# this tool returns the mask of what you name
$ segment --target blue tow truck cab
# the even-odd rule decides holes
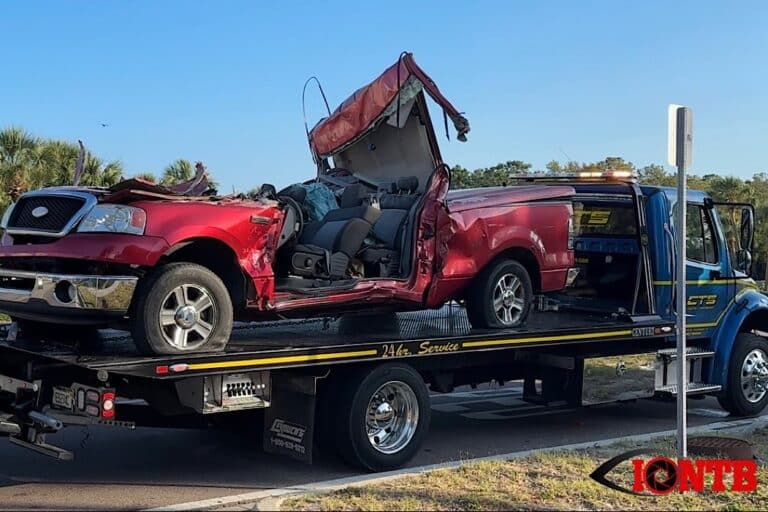
[[[754,223],[754,214],[752,205],[717,203],[705,192],[687,191],[686,328],[690,349],[688,359],[699,364],[690,366],[689,394],[715,394],[725,410],[738,415],[752,415],[762,411],[768,400],[768,300],[751,276]],[[599,180],[590,183],[574,182],[574,205],[577,229],[575,241],[576,260],[585,275],[579,289],[595,290],[592,300],[572,291],[566,294],[577,299],[570,304],[578,307],[591,300],[597,309],[608,310],[617,306],[633,314],[657,315],[671,322],[676,321],[675,274],[677,189],[668,187],[638,186],[633,178],[621,183]],[[676,357],[671,350],[661,350],[668,363]],[[676,338],[673,332],[667,339],[670,348],[675,346]],[[673,382],[666,388],[676,393],[676,386]],[[634,294],[628,295],[626,289],[636,287]],[[668,383],[674,380],[670,365]]]
[[[765,340],[760,333],[768,333],[768,297],[760,291],[755,281],[750,275],[754,223],[751,205],[714,203],[707,193],[699,191],[687,191],[687,255],[686,274],[687,334],[692,343],[715,352],[710,365],[706,365],[704,378],[708,384],[722,386],[720,402],[729,411],[743,414],[760,412],[765,404],[757,396],[764,396],[768,378]],[[677,202],[677,190],[672,188],[643,186],[641,191],[645,197],[650,250],[653,267],[655,301],[658,313],[669,319],[675,319],[674,274],[675,206]],[[747,403],[733,404],[740,396],[747,399]],[[750,399],[742,395],[748,390],[753,393]],[[733,388],[737,383],[742,387],[737,394]],[[738,375],[733,370],[741,370]]]

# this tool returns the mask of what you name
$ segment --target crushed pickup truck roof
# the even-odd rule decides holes
[[[416,64],[411,53],[403,53],[397,62],[384,71],[378,78],[356,91],[348,98],[328,117],[321,120],[309,133],[310,145],[315,155],[324,158],[337,153],[372,129],[383,116],[395,113],[397,106],[396,101],[398,97],[401,106],[423,89],[443,110],[453,123],[459,140],[464,141],[469,130],[468,120],[444,97],[433,80]]]
[[[195,175],[189,180],[181,183],[165,186],[140,178],[131,178],[120,182],[109,188],[110,194],[105,197],[105,201],[115,201],[121,199],[141,197],[185,197],[192,198],[199,197],[209,190],[210,186],[205,168],[201,162],[197,162]]]

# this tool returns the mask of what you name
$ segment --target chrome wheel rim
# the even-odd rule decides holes
[[[519,321],[523,313],[525,306],[524,288],[521,279],[512,273],[501,275],[494,288],[493,295],[493,307],[495,315],[498,321],[504,325],[513,325]]]
[[[754,349],[748,353],[743,362],[741,372],[741,388],[744,398],[751,403],[756,403],[762,400],[768,391],[768,358],[762,349]]]
[[[372,396],[367,407],[366,422],[367,436],[372,447],[377,451],[384,454],[393,454],[398,452],[408,445],[415,434],[419,419],[419,407],[416,395],[411,387],[400,381],[391,381],[382,385]]]
[[[159,315],[159,321],[164,340],[169,345],[180,350],[193,350],[205,344],[210,337],[214,329],[217,315],[216,305],[208,291],[201,286],[185,284],[177,287],[167,294],[162,303]]]

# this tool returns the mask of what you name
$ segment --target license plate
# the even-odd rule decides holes
[[[73,391],[68,388],[62,388],[56,387],[53,389],[52,404],[56,407],[68,410],[73,410],[74,395]]]

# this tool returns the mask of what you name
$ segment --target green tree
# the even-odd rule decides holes
[[[457,189],[461,189],[472,188],[473,185],[472,180],[472,176],[470,172],[465,168],[459,165],[457,165],[451,168],[451,188]]]
[[[105,162],[89,153],[86,153],[81,182],[83,185],[103,187],[110,187],[116,184],[122,180],[122,163],[114,161],[110,162]]]
[[[506,186],[514,175],[525,174],[531,171],[531,164],[520,160],[514,160],[500,163],[488,168],[483,168],[473,171],[473,186],[481,187]]]
[[[511,179],[514,175],[531,173],[531,164],[520,160],[513,160],[500,163],[488,168],[481,168],[470,171],[461,166],[454,166],[451,170],[451,188],[457,189],[466,188],[484,187],[505,186],[510,183]]]
[[[190,180],[194,177],[195,171],[194,165],[189,161],[185,159],[178,159],[164,168],[160,184],[167,186],[185,182]]]
[[[134,178],[141,179],[154,183],[157,183],[157,178],[154,173],[148,172],[142,172],[144,173],[139,173],[134,176]]]
[[[650,164],[638,170],[639,181],[644,184],[660,186],[674,186],[676,183],[676,178],[670,173],[665,170],[663,166],[655,164]]]
[[[724,177],[716,176],[710,181],[709,192],[716,201],[731,202],[746,202],[749,198],[749,187],[747,187],[742,179],[731,176]]]

